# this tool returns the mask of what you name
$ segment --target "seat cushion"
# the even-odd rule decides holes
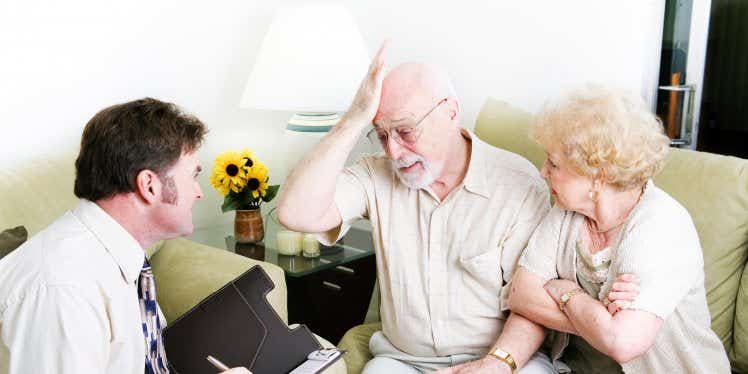
[[[381,330],[381,323],[377,322],[357,326],[347,331],[339,343],[337,348],[348,350],[344,358],[349,374],[356,374],[361,373],[366,363],[371,360],[372,356],[369,350],[369,340],[374,333]]]

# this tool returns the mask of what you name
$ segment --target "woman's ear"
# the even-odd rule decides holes
[[[151,170],[145,169],[137,173],[135,180],[136,189],[135,193],[142,199],[149,204],[152,204],[158,201],[161,194],[161,182],[156,173]]]
[[[597,183],[596,188],[597,186],[598,191],[603,188],[607,186],[607,176],[606,172],[604,168],[600,168],[598,174],[599,175],[595,178],[594,183]]]

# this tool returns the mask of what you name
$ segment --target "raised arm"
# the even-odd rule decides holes
[[[341,215],[334,201],[336,183],[337,177],[343,169],[346,159],[354,147],[364,128],[371,123],[379,106],[383,76],[384,59],[387,43],[385,42],[372,60],[368,73],[362,82],[349,109],[338,124],[333,128],[293,170],[282,189],[278,205],[278,218],[283,225],[294,230],[309,232],[324,232],[339,226],[341,222]]]

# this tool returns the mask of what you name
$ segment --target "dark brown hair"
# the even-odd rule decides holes
[[[97,113],[86,125],[82,135],[80,150],[76,163],[76,175],[74,192],[77,197],[95,201],[121,193],[136,191],[135,178],[142,170],[151,170],[161,176],[178,161],[183,152],[189,153],[199,149],[207,130],[203,123],[195,117],[184,113],[176,105],[150,98],[146,98],[105,108]]]

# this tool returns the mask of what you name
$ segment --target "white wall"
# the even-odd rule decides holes
[[[14,170],[46,157],[74,157],[82,126],[96,111],[110,104],[150,96],[174,102],[201,118],[212,129],[200,156],[207,171],[202,178],[206,199],[196,207],[196,224],[203,227],[231,217],[219,214],[220,199],[207,182],[212,159],[224,149],[250,147],[271,167],[271,182],[281,180],[286,173],[279,145],[283,125],[290,113],[273,113],[239,109],[238,104],[248,72],[276,6],[275,2],[237,0],[221,2],[147,1],[108,4],[98,1],[74,1],[58,2],[2,2],[0,10],[0,169]],[[656,82],[663,0],[598,1],[586,0],[461,1],[453,2],[379,0],[345,2],[356,18],[371,53],[386,36],[393,40],[391,64],[407,61],[428,61],[445,66],[451,73],[463,105],[465,127],[471,127],[481,104],[488,95],[503,99],[532,112],[537,110],[545,100],[585,81],[605,82],[648,94]]]

